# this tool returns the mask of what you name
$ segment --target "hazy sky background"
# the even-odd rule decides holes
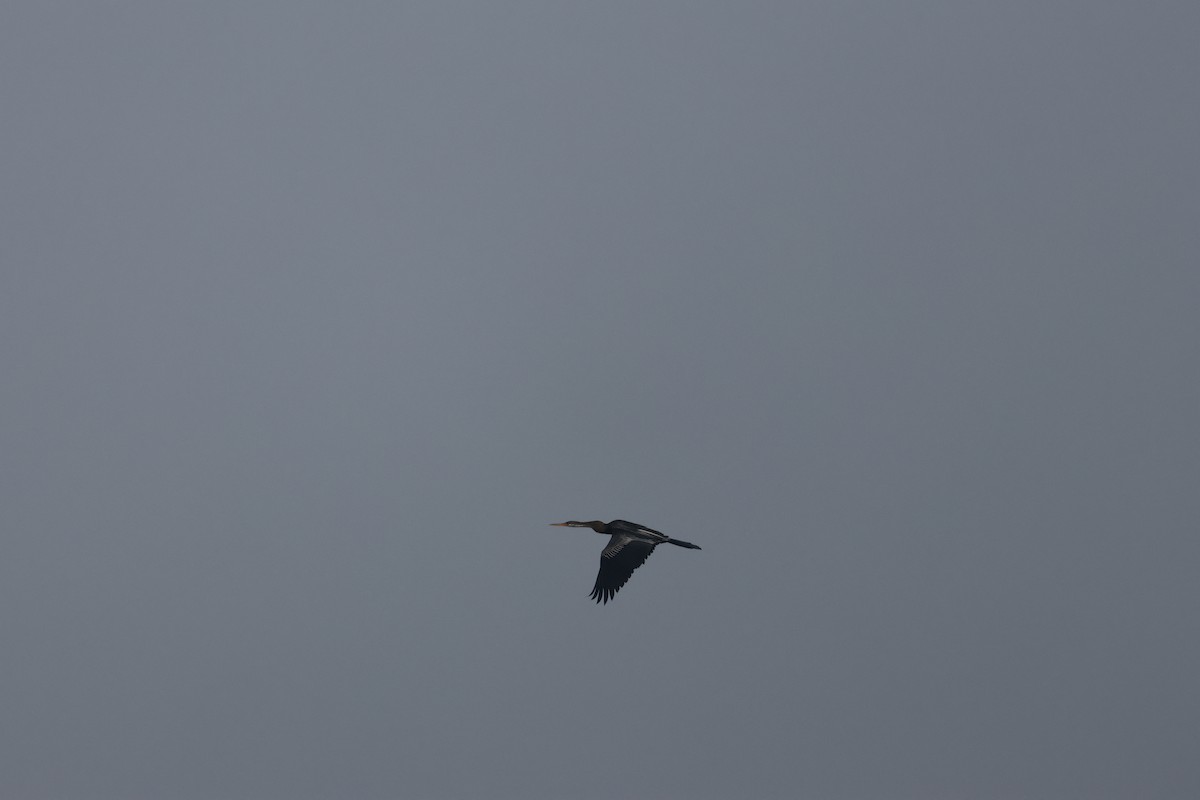
[[[24,800],[314,798],[1187,798],[1200,796],[1200,374],[1200,6],[1193,2],[436,2],[5,2],[0,16],[0,795]],[[607,607],[588,600],[603,539],[546,524],[571,519],[627,518],[701,544],[702,552],[662,548]]]

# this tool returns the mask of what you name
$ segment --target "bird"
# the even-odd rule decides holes
[[[642,565],[659,544],[668,543],[684,548],[700,550],[698,545],[670,537],[660,532],[641,525],[623,520],[616,520],[606,523],[598,520],[588,521],[571,521],[550,524],[554,526],[590,528],[597,533],[610,535],[610,540],[602,552],[600,568],[590,597],[598,603],[607,604],[627,582],[634,571]]]

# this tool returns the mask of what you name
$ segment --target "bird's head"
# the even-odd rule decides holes
[[[578,521],[572,520],[561,523],[553,523],[552,526],[571,527],[585,527],[593,529],[597,533],[606,533],[606,524],[600,520],[586,521]]]

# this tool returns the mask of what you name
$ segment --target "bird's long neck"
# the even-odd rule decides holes
[[[592,521],[585,524],[596,532],[602,534],[607,534],[607,526],[604,522],[598,521]]]

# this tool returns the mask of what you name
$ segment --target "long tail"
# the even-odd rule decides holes
[[[668,539],[668,543],[682,547],[690,549],[703,549],[697,545],[684,541],[672,538]]]

